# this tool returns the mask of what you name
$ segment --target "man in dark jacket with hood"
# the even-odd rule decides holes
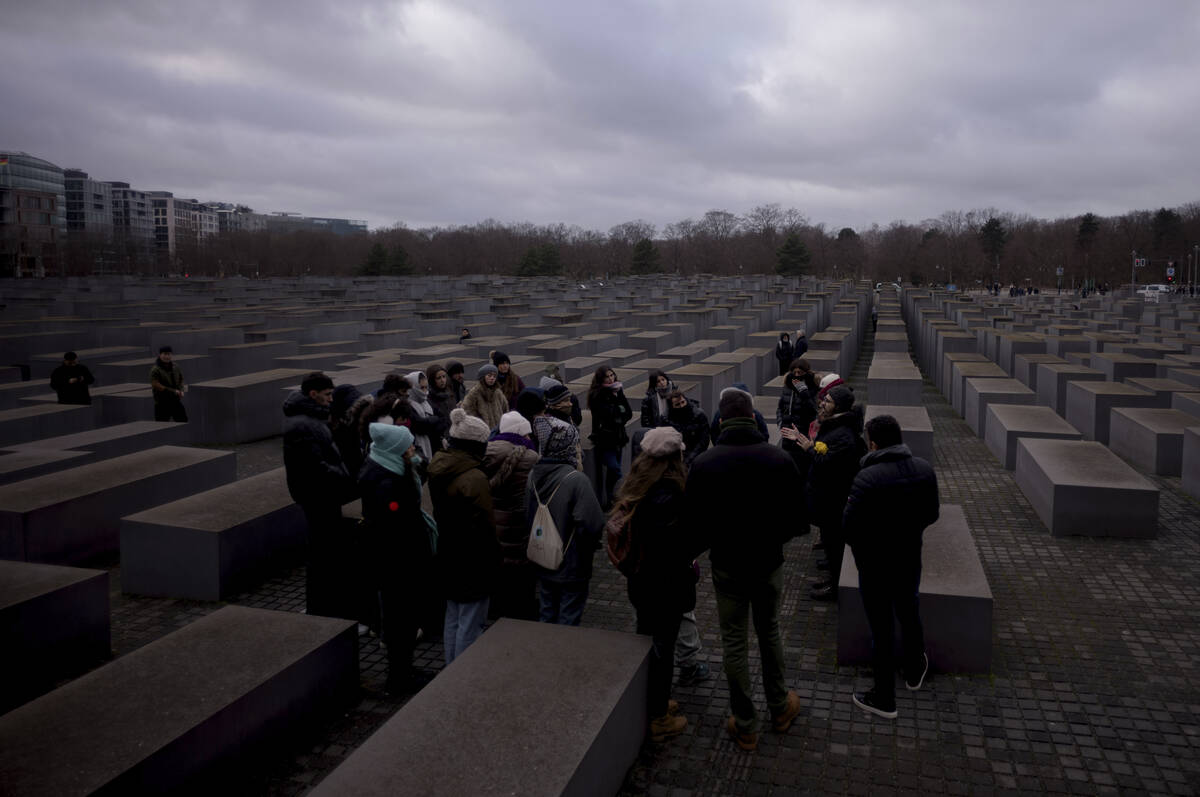
[[[304,378],[299,391],[291,393],[284,402],[283,445],[287,484],[291,496],[303,509],[308,526],[308,562],[306,576],[306,604],[308,614],[354,618],[356,611],[340,576],[343,568],[340,564],[348,559],[347,545],[339,536],[342,518],[341,505],[355,496],[355,482],[346,469],[330,428],[330,410],[334,389],[332,379],[320,372],[312,372]]]
[[[170,421],[187,423],[188,419],[182,400],[186,390],[184,378],[180,367],[173,363],[173,350],[171,346],[164,346],[160,348],[158,357],[150,372],[150,379],[154,402],[155,420],[162,422]]]
[[[501,551],[494,522],[492,496],[488,477],[481,468],[490,429],[483,420],[467,414],[461,407],[451,411],[447,449],[435,453],[428,469],[430,494],[438,530],[437,570],[447,599],[443,642],[446,664],[450,663],[480,636],[487,619],[490,599],[498,578],[501,562]]]
[[[940,510],[937,479],[933,468],[924,460],[913,456],[903,441],[900,426],[892,416],[880,415],[866,423],[869,452],[862,460],[862,467],[853,482],[844,510],[843,527],[847,543],[851,546],[859,573],[860,592],[873,637],[874,688],[866,693],[853,695],[853,703],[867,711],[886,718],[896,718],[894,671],[894,620],[899,622],[903,643],[903,670],[908,690],[920,690],[929,667],[918,608],[923,530],[938,519]]]
[[[782,645],[779,627],[779,608],[783,585],[783,546],[799,529],[808,530],[803,507],[779,497],[800,494],[804,485],[789,455],[767,442],[755,427],[752,398],[740,390],[724,392],[719,407],[722,418],[721,434],[713,448],[696,458],[689,473],[685,492],[687,525],[695,531],[697,553],[709,548],[724,654],[724,666],[732,703],[726,729],[743,751],[757,748],[758,715],[753,702],[748,653],[748,624],[751,614],[759,644],[765,692],[776,732],[785,732],[801,709],[798,696],[786,688]]]

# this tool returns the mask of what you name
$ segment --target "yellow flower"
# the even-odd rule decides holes
[[[825,443],[821,442],[816,442],[813,447],[815,452],[820,455],[825,455],[828,451],[828,447]]]

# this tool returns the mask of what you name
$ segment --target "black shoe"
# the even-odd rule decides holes
[[[868,712],[887,719],[894,719],[899,715],[893,703],[891,707],[885,706],[877,702],[877,698],[873,690],[861,694],[852,694],[852,702],[858,707]]]
[[[821,601],[836,601],[837,596],[837,592],[831,583],[813,588],[809,593],[810,599]]]
[[[709,665],[705,662],[698,662],[693,666],[680,668],[680,674],[676,684],[682,687],[690,686],[705,680],[711,675]]]
[[[911,691],[917,691],[921,688],[929,670],[929,662],[927,654],[923,652],[923,664],[918,677],[914,680],[909,677],[906,672],[906,688]]]

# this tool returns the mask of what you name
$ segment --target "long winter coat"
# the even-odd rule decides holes
[[[810,451],[811,462],[808,484],[808,496],[811,522],[821,528],[839,528],[851,485],[859,470],[860,461],[867,451],[867,446],[861,435],[862,423],[862,409],[857,406],[851,410],[834,416],[822,422],[815,442],[825,444],[826,453],[819,453],[816,446]]]
[[[888,566],[890,562],[907,561],[914,555],[919,556],[923,530],[938,519],[940,511],[937,479],[934,470],[925,460],[913,456],[906,445],[899,444],[870,452],[861,459],[861,469],[855,477],[850,490],[843,515],[843,525],[846,541],[851,545],[859,570]]]
[[[686,488],[686,525],[697,540],[695,551],[711,549],[710,558],[713,568],[743,579],[758,579],[770,574],[784,562],[783,546],[790,539],[809,528],[802,499],[803,482],[790,457],[780,449],[771,445],[752,427],[725,428],[713,448],[698,457],[689,470]]]
[[[519,566],[527,563],[526,549],[529,535],[529,526],[526,515],[526,494],[529,476],[539,458],[537,452],[520,442],[509,439],[510,435],[502,435],[488,442],[481,468],[488,477],[492,496],[493,516],[504,565]]]
[[[794,349],[792,344],[789,340],[785,340],[781,333],[780,339],[777,343],[775,351],[775,356],[778,362],[779,372],[779,376],[787,373],[790,364],[794,358]]]
[[[660,397],[656,389],[648,387],[646,394],[641,403],[640,414],[640,423],[643,428],[656,428],[667,424],[667,412],[670,408],[669,400],[664,396]],[[666,392],[668,393],[677,388],[670,380]]]
[[[478,601],[490,596],[497,580],[501,557],[492,514],[492,501],[487,477],[480,468],[485,444],[466,444],[478,451],[466,450],[455,440],[449,449],[436,453],[428,468],[430,491],[438,533],[437,570],[448,599],[462,603]]]
[[[640,612],[678,615],[696,608],[696,578],[691,563],[698,554],[696,539],[684,523],[685,500],[684,493],[674,481],[662,480],[652,487],[637,505],[630,521],[630,534],[639,563],[637,573],[628,578],[628,591],[631,603]]]
[[[550,581],[565,583],[591,580],[593,555],[598,548],[605,521],[605,517],[589,479],[568,463],[543,459],[536,464],[531,472],[526,494],[526,509],[527,523],[531,523],[537,508],[537,497],[548,504],[548,508],[564,544],[564,560],[556,572],[538,568],[540,577]]]
[[[632,410],[623,390],[604,387],[599,389],[595,397],[589,400],[589,408],[591,415],[592,430],[589,438],[596,448],[621,449],[629,442],[625,426],[632,417]]]
[[[415,582],[423,582],[429,577],[433,556],[428,528],[421,511],[421,493],[419,481],[410,473],[398,474],[367,458],[358,479],[362,500],[362,514],[368,555],[365,563],[373,572],[376,582],[385,581],[405,587]]]
[[[299,391],[293,391],[284,402],[283,444],[287,483],[290,495],[296,503],[303,505],[340,505],[352,498],[356,490],[355,480],[348,473],[329,426],[329,407],[321,405]]]
[[[680,432],[685,446],[683,454],[685,464],[690,466],[696,457],[708,449],[711,441],[709,422],[707,417],[696,402],[689,400],[686,406],[680,409],[671,408],[665,420],[666,424]]]
[[[461,403],[461,407],[469,414],[482,419],[492,429],[498,428],[503,413],[510,411],[508,401],[497,382],[495,386],[489,387],[481,380],[470,389]]]

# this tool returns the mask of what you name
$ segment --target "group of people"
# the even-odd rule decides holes
[[[187,414],[182,402],[186,387],[181,369],[173,361],[173,350],[171,346],[162,346],[149,374],[154,403],[155,421],[187,422]],[[80,362],[75,351],[66,351],[63,356],[62,363],[52,371],[50,382],[60,404],[91,405],[90,387],[96,380],[88,367]]]
[[[699,642],[695,627],[697,557],[709,551],[731,707],[726,729],[741,749],[755,750],[759,731],[748,660],[748,625],[755,626],[772,729],[784,733],[800,711],[800,699],[786,687],[779,616],[785,543],[818,526],[830,573],[809,594],[816,600],[836,600],[844,546],[850,544],[859,567],[861,590],[875,641],[875,686],[853,700],[878,716],[896,717],[891,617],[899,618],[903,632],[903,670],[908,688],[920,688],[928,668],[917,610],[922,530],[938,517],[937,482],[931,467],[908,452],[895,419],[881,415],[867,423],[850,387],[835,374],[817,375],[802,356],[789,361],[776,415],[782,444],[775,447],[745,385],[724,389],[712,420],[661,371],[650,373],[627,476],[621,466],[632,408],[612,367],[597,368],[584,397],[591,416],[596,485],[583,476],[580,403],[550,366],[535,388],[526,386],[503,352],[494,352],[468,388],[461,364],[434,365],[421,372],[388,375],[379,390],[368,396],[314,371],[284,403],[284,453],[289,489],[309,520],[308,612],[351,617],[380,630],[388,653],[388,690],[412,690],[424,679],[411,665],[417,637],[442,638],[447,665],[477,640],[489,619],[511,617],[578,626],[586,606],[594,556],[607,536],[610,557],[625,576],[638,631],[653,639],[648,706],[651,739],[662,742],[688,727],[671,693],[676,661],[697,675]],[[349,589],[335,574],[346,533],[358,539],[359,561],[370,562],[370,576]],[[530,543],[546,526],[557,535],[562,555],[556,562],[532,561]],[[341,506],[356,495],[362,499],[362,522],[343,520]],[[611,542],[624,539],[617,558]]]

